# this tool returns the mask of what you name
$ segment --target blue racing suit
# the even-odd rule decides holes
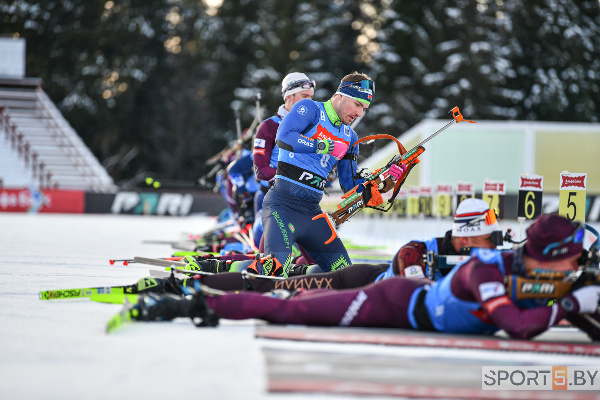
[[[350,127],[341,123],[330,102],[321,103],[305,99],[296,103],[281,123],[277,135],[277,145],[279,149],[277,168],[273,186],[265,195],[262,215],[265,243],[265,254],[273,253],[283,268],[282,276],[287,277],[292,257],[292,246],[294,242],[299,243],[325,272],[338,269],[350,264],[350,259],[344,245],[330,225],[326,217],[313,220],[313,218],[323,214],[319,204],[322,198],[328,175],[337,163],[339,183],[344,191],[348,191],[364,180],[353,180],[358,152],[358,146],[354,146],[358,139],[356,132]],[[329,139],[347,144],[351,150],[339,161],[329,154],[316,154],[316,144],[318,139]],[[325,244],[333,234],[335,238],[330,243]]]
[[[469,286],[469,282],[463,282],[459,280],[453,285],[454,276],[469,263],[468,261],[456,265],[446,276],[432,284],[418,288],[412,293],[408,309],[409,321],[414,329],[421,328],[415,318],[419,314],[418,310],[426,311],[433,329],[437,331],[452,333],[492,334],[501,328],[489,318],[481,318],[481,304],[476,301],[463,300],[457,297],[454,291],[465,291]],[[514,257],[507,266],[501,251],[477,248],[472,251],[471,255],[481,263],[496,266],[501,273],[505,277],[512,269],[516,270]],[[529,309],[546,305],[549,299],[527,299],[513,302],[519,309]],[[482,285],[478,289],[482,291]]]

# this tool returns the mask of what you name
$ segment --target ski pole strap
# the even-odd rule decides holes
[[[406,150],[400,141],[395,137],[390,135],[382,134],[374,134],[376,135],[371,135],[361,138],[356,142],[353,144],[352,148],[358,144],[366,141],[378,139],[387,139],[392,140],[397,143],[399,153],[402,155],[406,152]]]

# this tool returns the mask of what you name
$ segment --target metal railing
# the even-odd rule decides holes
[[[29,170],[34,183],[42,188],[63,189],[79,189],[97,192],[114,192],[117,188],[112,179],[51,100],[41,88],[41,80],[21,80],[15,85],[6,85],[6,80],[0,80],[0,133],[24,163],[25,168]]]

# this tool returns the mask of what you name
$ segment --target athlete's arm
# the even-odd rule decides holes
[[[276,168],[270,167],[270,160],[275,143],[277,131],[279,124],[269,118],[262,123],[259,128],[255,137],[253,155],[254,153],[254,169],[256,177],[260,180],[269,181],[273,179],[276,173]]]
[[[363,189],[361,184],[364,182],[364,178],[353,178],[357,170],[357,159],[359,151],[359,145],[353,145],[358,139],[357,134],[352,129],[348,127],[352,138],[349,146],[352,150],[347,152],[343,159],[338,161],[337,167],[338,169],[338,181],[343,191],[346,192],[358,185],[357,192],[361,193]]]
[[[361,193],[363,188],[361,184],[364,182],[364,178],[353,178],[355,172],[357,168],[356,160],[346,158],[339,160],[337,165],[338,171],[338,179],[340,186],[345,193],[350,190],[357,185],[359,185],[356,192]],[[357,152],[350,153],[350,152],[346,155],[353,154],[357,154]]]
[[[317,141],[309,137],[301,134],[318,123],[320,116],[320,110],[313,100],[307,99],[303,99],[294,104],[290,111],[282,121],[277,132],[276,140],[277,146],[288,151],[298,153],[316,153],[316,145]]]
[[[395,273],[401,276],[405,276],[405,268],[416,265],[421,267],[425,275],[423,256],[426,252],[426,246],[424,242],[412,241],[401,247],[394,257],[393,264]]]
[[[557,322],[566,317],[567,313],[555,302],[550,306],[544,306],[525,309],[521,309],[507,296],[504,284],[504,278],[497,265],[491,264],[482,264],[478,260],[474,260],[475,265],[471,268],[467,268],[463,271],[469,274],[468,284],[470,291],[485,313],[499,328],[504,330],[513,338],[529,339],[547,330]],[[455,289],[460,290],[452,285],[452,291],[456,294]]]
[[[231,181],[235,186],[239,188],[243,188],[246,182],[245,176],[251,175],[252,167],[252,153],[250,153],[234,161],[228,166],[227,171]]]

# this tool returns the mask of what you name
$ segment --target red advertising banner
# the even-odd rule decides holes
[[[459,195],[474,195],[475,193],[475,184],[472,182],[459,182],[457,183],[456,194]]]
[[[581,189],[586,190],[587,174],[572,174],[574,173],[568,174],[561,174],[560,177],[561,177],[560,188],[561,190],[566,189]]]
[[[505,181],[485,180],[484,179],[484,183],[483,192],[485,194],[499,194],[503,195],[506,194],[506,186]]]
[[[85,192],[72,190],[43,190],[25,189],[0,189],[0,212],[33,212],[56,213],[85,213]]]
[[[537,191],[542,191],[543,187],[543,176],[534,175],[528,176],[520,175],[520,182],[519,189],[527,189]]]

